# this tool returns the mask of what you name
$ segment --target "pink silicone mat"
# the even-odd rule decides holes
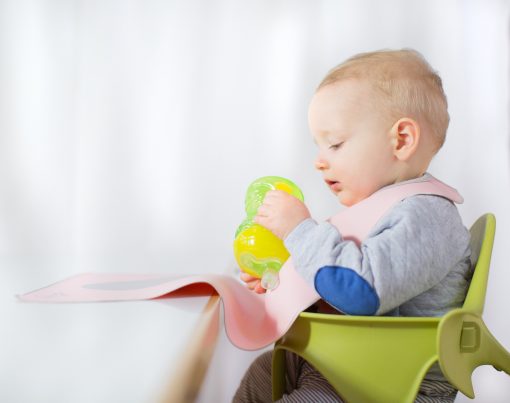
[[[232,343],[241,349],[254,350],[262,348],[274,342],[286,332],[299,313],[318,299],[318,295],[299,277],[289,265],[285,265],[280,272],[281,283],[276,292],[271,292],[264,295],[255,294],[233,277],[211,274],[181,277],[153,274],[116,274],[84,273],[17,297],[23,302],[54,303],[123,301],[152,299],[168,296],[197,296],[215,293],[219,294],[223,303],[226,332]]]

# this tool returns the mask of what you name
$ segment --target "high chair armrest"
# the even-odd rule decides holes
[[[418,317],[377,317],[336,315],[304,312],[300,315],[286,334],[275,345],[273,375],[274,395],[275,401],[285,392],[281,373],[285,368],[284,350],[290,351],[301,356],[315,367],[329,381],[344,400],[351,402],[412,402],[427,371],[438,359],[436,345],[437,330],[440,318]],[[364,379],[362,387],[356,380]]]

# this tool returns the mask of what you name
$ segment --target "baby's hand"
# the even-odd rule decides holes
[[[295,197],[283,191],[277,190],[272,190],[267,192],[263,202],[259,208],[257,214],[254,219],[255,223],[259,224],[268,229],[279,238],[284,240],[296,226],[304,220],[310,217],[309,211],[305,204]]]
[[[265,290],[261,285],[261,282],[259,278],[254,277],[246,273],[242,272],[241,272],[240,276],[241,280],[247,283],[247,287],[251,290],[254,290],[256,293],[261,294],[266,292],[266,288]]]

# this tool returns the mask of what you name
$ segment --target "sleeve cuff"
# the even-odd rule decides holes
[[[318,225],[312,218],[308,218],[297,225],[291,233],[284,239],[284,244],[292,257],[295,270],[305,281],[309,285],[314,289],[314,278],[316,270],[305,263],[304,255],[306,256],[309,249],[310,237],[313,238],[313,234]]]
[[[305,235],[315,228],[318,224],[311,218],[307,218],[297,225],[287,236],[284,240],[284,244],[286,248],[290,251],[297,247],[301,246],[305,238]]]

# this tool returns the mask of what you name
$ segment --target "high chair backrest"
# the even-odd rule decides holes
[[[471,250],[471,261],[474,271],[470,286],[463,305],[463,309],[480,314],[482,314],[484,307],[491,256],[495,233],[495,216],[489,213],[480,217],[472,226],[470,230],[471,236],[471,240],[470,244]]]

